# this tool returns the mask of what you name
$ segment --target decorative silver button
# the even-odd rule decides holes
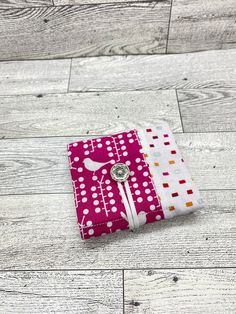
[[[120,182],[123,182],[127,180],[130,174],[130,171],[127,165],[122,163],[118,163],[114,165],[113,165],[110,171],[111,176],[113,180]]]

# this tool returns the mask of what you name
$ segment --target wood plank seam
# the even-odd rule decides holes
[[[68,84],[67,89],[67,93],[69,93],[69,89],[71,76],[72,62],[72,57],[71,59],[69,73]]]
[[[124,288],[125,284],[124,275],[124,269],[122,269],[122,284],[123,292],[122,290],[123,294],[123,314],[125,314],[125,297],[124,290],[125,292]]]
[[[37,192],[29,193],[17,193],[11,194],[13,193],[5,194],[0,194],[0,200],[2,197],[13,196],[22,196],[26,195],[30,196],[39,195],[72,195],[73,197],[73,192],[71,191],[72,192],[67,191],[69,192],[49,192],[35,193]],[[213,188],[204,188],[206,189],[199,188],[199,191],[203,191],[201,192],[207,191],[211,192],[218,191],[235,191],[236,189],[236,188],[231,188],[233,189],[227,188],[221,188],[217,189]]]
[[[169,17],[168,28],[167,35],[166,44],[166,48],[165,53],[167,54],[168,49],[168,45],[169,35],[170,29],[171,17],[172,9],[173,1],[175,0],[171,0],[170,8]]]
[[[55,136],[57,135],[49,136],[34,136],[26,137],[28,136],[22,137],[8,137],[2,136],[0,139],[0,141],[8,140],[12,140],[33,139],[44,139],[63,138],[69,138],[74,137],[85,138],[99,137],[113,135],[111,134],[96,134],[90,133],[89,135],[83,134],[62,135]],[[202,131],[195,132],[197,131],[190,132],[192,131],[184,132],[173,132],[173,134],[177,134],[175,135],[182,134],[193,134],[191,135],[198,134],[205,134],[224,133],[236,133],[236,131],[224,131],[220,130],[222,131],[208,131],[206,132]]]
[[[207,270],[222,269],[236,269],[236,266],[214,266],[184,267],[158,267],[154,266],[156,267],[139,267],[129,268],[125,267],[119,268],[53,268],[47,269],[49,268],[41,269],[34,268],[30,269],[0,269],[0,273],[11,272],[15,273],[20,272],[57,272],[59,271],[64,272],[68,271],[72,272],[81,271],[121,271],[123,272],[129,270],[127,271],[138,270],[189,270],[199,270],[203,269]]]
[[[185,133],[183,121],[181,113],[181,110],[178,97],[178,93],[177,89],[175,89],[177,102],[178,106],[179,114],[181,122],[181,125],[183,133]]]

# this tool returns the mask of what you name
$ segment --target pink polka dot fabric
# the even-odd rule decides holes
[[[130,175],[127,181],[131,194],[132,201],[138,226],[192,211],[200,207],[200,198],[191,178],[187,171],[170,131],[165,124],[143,130],[133,130],[103,137],[75,142],[68,145],[68,153],[78,222],[82,239],[86,239],[130,228],[127,209],[117,183],[112,178],[110,174],[111,167],[115,164],[120,163],[125,164],[129,167]],[[186,189],[186,197],[182,196],[184,184]],[[172,198],[177,198],[179,202],[172,202]],[[168,145],[168,152],[165,150]],[[179,185],[181,190],[177,190]]]

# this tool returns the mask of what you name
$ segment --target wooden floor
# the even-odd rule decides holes
[[[236,313],[236,82],[236,8],[234,0],[164,0],[154,1],[96,0],[1,0],[0,6],[0,313],[60,313],[143,314]],[[204,209],[184,217],[145,226],[133,233],[127,231],[83,242],[80,238],[76,218],[66,150],[67,143],[90,136],[104,135],[135,127],[144,127],[155,124],[158,119],[168,121],[206,203]]]

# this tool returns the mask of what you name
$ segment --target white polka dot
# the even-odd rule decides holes
[[[86,191],[84,190],[82,191],[81,192],[82,197],[84,195],[86,195]]]
[[[102,172],[102,174],[107,174],[107,170],[105,169],[103,169]]]
[[[144,172],[143,174],[145,177],[148,176],[148,172]]]
[[[146,187],[148,186],[148,182],[143,182],[143,186]]]
[[[114,206],[111,208],[112,212],[116,212],[117,210],[118,209]]]
[[[122,133],[121,135],[120,133],[118,136],[119,139],[123,137]]]
[[[121,148],[121,150],[125,150],[126,148],[126,146],[124,144]]]
[[[110,162],[111,164],[115,164],[115,160],[111,160]]]
[[[145,189],[145,193],[148,194],[150,194],[151,190],[149,189]]]
[[[84,154],[87,155],[89,154],[89,151],[85,151]]]
[[[93,203],[94,205],[98,205],[99,203],[98,199],[97,201],[96,199]]]
[[[107,227],[111,227],[112,226],[112,222],[108,222],[107,225]]]
[[[98,142],[101,142],[101,139],[99,138],[95,140]]]
[[[97,193],[93,193],[92,196],[94,198],[95,198],[99,195]]]
[[[128,154],[128,152],[126,150],[123,154],[123,156],[127,156]]]
[[[100,143],[96,146],[99,148],[102,148],[103,145]]]
[[[80,184],[80,188],[82,189],[85,188],[85,184]]]
[[[127,135],[128,138],[132,137],[132,135],[133,134],[129,133]]]
[[[136,161],[138,163],[142,160],[140,158],[136,158],[135,162]]]
[[[161,216],[159,215],[158,214],[155,218],[157,219],[155,220],[161,220]]]
[[[134,184],[133,185],[134,188],[138,188],[138,184],[136,183]]]
[[[142,197],[140,197],[136,200],[140,203],[143,201]]]
[[[68,156],[71,156],[72,152],[70,151],[68,151]]]
[[[83,147],[83,148],[87,149],[85,148],[88,148],[88,144],[84,144]]]
[[[92,227],[92,221],[87,221],[86,225],[90,227],[91,225]]]
[[[131,163],[130,161],[126,161],[125,163],[128,167],[129,165],[130,167]]]
[[[101,210],[98,206],[97,208],[96,206],[95,211],[97,213],[101,212]]]
[[[85,181],[84,180],[84,178],[83,177],[79,177],[78,181],[81,182]]]
[[[83,143],[87,143],[87,140],[83,140]]]
[[[138,151],[141,153],[143,153],[143,149],[142,148]]]
[[[78,145],[78,143],[73,143],[73,147],[77,147]]]
[[[106,184],[110,184],[110,180],[106,180],[105,182]]]
[[[139,171],[142,170],[142,166],[140,164],[137,168]]]
[[[110,145],[110,141],[106,141],[106,143],[105,141],[106,145]]]
[[[107,148],[107,151],[111,151],[112,149],[111,145],[110,147],[109,145]]]
[[[111,199],[110,202],[111,205],[115,204],[115,200],[113,199]]]
[[[113,193],[111,192],[109,192],[108,195],[108,197],[113,197]]]
[[[119,142],[121,145],[124,144],[124,140],[120,140],[120,142]]]
[[[82,199],[83,204],[84,203],[87,202],[87,198],[85,197],[83,198]]]
[[[129,142],[129,143],[133,143],[134,141],[134,139],[130,139]]]
[[[110,157],[113,157],[114,154],[111,152],[107,155]]]
[[[150,208],[150,210],[155,210],[156,206],[155,208],[155,205],[151,205]]]
[[[75,157],[74,160],[76,162],[80,161],[79,160],[79,157]]]
[[[92,179],[94,181],[95,181],[99,178],[97,176],[93,176]]]
[[[107,186],[106,190],[107,189],[109,191],[113,188],[111,186]]]
[[[96,189],[95,185],[94,187],[93,185],[91,188],[91,191],[95,191]]]
[[[130,174],[132,177],[134,175],[134,171],[131,171]]]
[[[90,212],[89,211],[88,209],[84,209],[83,212],[84,215],[86,215]]]
[[[83,168],[81,167],[80,167],[76,170],[79,172],[83,172]]]
[[[153,199],[153,197],[152,196],[148,196],[147,199],[148,201],[152,201]]]
[[[89,235],[93,235],[94,234],[94,230],[92,229],[91,228],[88,232]]]
[[[136,190],[135,193],[136,195],[140,195],[141,194],[140,190]]]
[[[131,180],[133,182],[135,182],[137,180],[136,177],[132,177]]]

